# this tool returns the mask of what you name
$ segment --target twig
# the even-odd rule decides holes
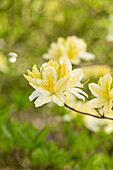
[[[95,109],[100,116],[102,116],[97,108]]]
[[[93,63],[91,64],[83,64],[79,65],[73,64],[74,67],[80,67],[78,68],[85,67],[98,66],[108,66],[113,67],[113,64],[111,63]]]
[[[73,108],[64,103],[64,106],[68,108],[69,108],[69,109],[81,114],[86,115],[100,119],[104,119],[113,120],[113,118],[107,117],[103,115],[100,116],[94,115],[93,114],[80,111]]]

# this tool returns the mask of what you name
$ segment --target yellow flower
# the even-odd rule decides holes
[[[104,113],[109,112],[111,109],[113,105],[112,106],[113,98],[113,89],[110,90],[110,86],[112,82],[112,78],[110,74],[106,74],[105,77],[104,75],[102,79],[102,76],[99,80],[98,85],[94,83],[90,83],[89,86],[89,88],[92,93],[95,97],[98,97],[94,99],[93,99],[88,102],[88,107],[93,108],[98,108],[103,107],[103,109]]]
[[[50,49],[49,49],[47,54],[44,54],[43,58],[48,59],[52,58],[59,61],[62,57],[68,58],[73,64],[79,64],[81,60],[82,59],[88,61],[94,59],[95,57],[94,55],[88,52],[86,52],[87,48],[87,46],[84,40],[79,38],[75,36],[70,36],[65,39],[66,38],[58,38],[58,39],[56,43],[55,42],[50,45]]]
[[[60,60],[60,64],[58,66],[57,62],[55,62],[51,60],[47,63],[43,64],[39,72],[35,64],[33,67],[32,72],[28,70],[28,76],[24,74],[25,78],[29,81],[29,83],[35,90],[30,96],[29,98],[30,100],[31,101],[37,97],[38,97],[35,102],[35,106],[37,107],[42,106],[42,105],[51,101],[52,101],[59,105],[59,106],[63,106],[65,101],[66,101],[65,93],[68,91],[68,92],[72,93],[79,98],[85,100],[85,97],[80,94],[82,94],[88,97],[86,93],[84,92],[79,88],[77,87],[83,87],[83,86],[80,82],[83,76],[83,72],[82,69],[76,69],[72,71],[72,66],[69,60],[64,58]]]

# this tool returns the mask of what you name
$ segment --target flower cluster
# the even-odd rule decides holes
[[[66,38],[58,38],[57,42],[55,44],[55,42],[51,44],[50,49],[49,49],[47,54],[44,54],[43,58],[44,57],[46,59],[50,59],[50,58],[54,59],[58,61],[63,57],[68,58],[71,62],[73,64],[79,64],[81,60],[82,59],[87,61],[91,60],[95,58],[94,54],[92,54],[88,52],[86,52],[87,48],[87,46],[84,40],[75,36],[70,36],[65,39]]]
[[[74,111],[80,113],[82,111],[75,110],[70,107],[67,105],[65,103],[68,97],[73,95],[82,100],[85,101],[85,97],[89,98],[88,97],[88,95],[80,88],[83,88],[83,84],[81,84],[81,81],[84,75],[82,69],[76,69],[72,70],[72,65],[71,63],[75,64],[79,64],[81,59],[88,61],[95,58],[93,54],[86,52],[87,48],[86,44],[84,40],[76,37],[77,36],[70,36],[65,39],[63,38],[58,38],[58,39],[57,43],[52,43],[50,49],[49,49],[47,54],[44,54],[44,58],[48,59],[53,58],[47,63],[42,64],[42,66],[39,71],[36,66],[37,65],[33,65],[32,72],[28,70],[28,75],[24,75],[25,77],[29,82],[29,83],[35,90],[29,97],[30,101],[35,100],[33,99],[37,98],[34,103],[36,107],[42,106],[42,105],[51,101],[52,101],[59,105],[60,106],[64,106],[64,105]],[[102,116],[98,111],[99,116],[95,116],[91,114],[84,112],[82,112],[82,114],[84,114],[99,118],[105,118],[109,119],[113,120],[112,118],[106,117],[104,115],[104,114],[109,112],[112,110],[113,104],[113,89],[111,89],[112,78],[110,74],[106,74],[106,75],[100,78],[98,82],[98,84],[92,83],[89,84],[89,88],[91,92],[96,98],[95,98],[91,100],[87,104],[89,108],[101,108],[102,106],[103,112]],[[58,61],[53,61],[52,59],[54,59]],[[56,62],[59,61],[59,63]]]
[[[96,98],[91,100],[88,102],[88,106],[91,108],[98,108],[103,107],[104,114],[105,113],[110,112],[110,111],[113,106],[113,87],[110,91],[110,87],[112,82],[112,78],[110,74],[105,74],[107,75],[103,76],[103,79],[101,76],[98,82],[98,84],[92,83],[89,84],[89,88],[92,93]]]
[[[69,60],[64,58],[63,57],[60,61],[59,66],[57,62],[51,60],[47,63],[43,64],[39,72],[35,64],[33,67],[32,72],[28,70],[28,76],[26,75],[24,75],[27,80],[29,81],[29,83],[35,90],[31,95],[29,98],[30,100],[31,101],[36,98],[35,105],[37,107],[42,106],[42,105],[51,101],[52,101],[59,105],[59,106],[63,106],[65,102],[66,98],[66,92],[74,94],[74,95],[80,99],[86,100],[84,96],[88,97],[88,95],[83,91],[79,88],[81,88],[84,86],[80,82],[83,76],[83,72],[82,69],[76,69],[72,70],[72,66]]]

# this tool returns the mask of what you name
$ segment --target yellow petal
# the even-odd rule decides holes
[[[39,97],[38,97],[34,103],[35,103],[35,107],[38,107],[43,105],[51,101],[51,96],[41,96]]]
[[[111,89],[110,94],[110,99],[112,99],[113,101],[113,89]]]
[[[100,79],[98,81],[98,85],[101,86],[102,86],[102,77],[100,77]]]
[[[31,71],[27,70],[28,75],[33,78],[33,73]]]
[[[89,88],[92,93],[95,97],[105,97],[106,95],[105,91],[102,89],[102,87],[94,83],[90,83],[89,86]]]
[[[75,88],[71,88],[67,90],[76,96],[76,97],[83,100],[84,101],[85,101],[85,97],[77,92]]]
[[[33,77],[36,78],[40,79],[40,73],[37,68],[35,64],[32,69]]]
[[[56,93],[55,95],[52,95],[52,98],[53,102],[54,102],[60,106],[63,106],[65,101],[65,97],[64,94],[60,93]]]
[[[66,89],[68,86],[70,78],[69,76],[66,76],[64,77],[59,80],[58,81],[56,84],[55,89],[55,93],[62,92],[65,90],[66,90]]]
[[[106,102],[106,100],[104,99],[98,98],[96,98],[91,100],[87,103],[89,108],[99,108],[103,106]]]
[[[71,89],[72,87],[80,85],[80,82],[84,74],[83,75],[83,70],[81,69],[74,69],[71,73],[71,77],[72,77],[69,84],[70,86]]]
[[[112,100],[108,100],[105,104],[103,110],[105,114],[111,111],[112,105]]]
[[[72,65],[69,59],[64,57],[63,56],[60,60],[61,65],[62,64],[66,64],[67,68],[71,71],[72,69]]]
[[[107,94],[108,97],[110,92],[110,87],[112,80],[112,78],[110,74],[105,74],[107,75],[103,76],[102,82],[102,86],[106,92]]]
[[[55,68],[51,66],[47,67],[46,67],[42,73],[42,75],[44,83],[48,89],[52,92],[54,92],[54,88],[57,80],[57,76]]]
[[[24,74],[22,75],[30,82],[32,78],[31,77]]]
[[[73,88],[71,89],[75,89],[77,92],[82,94],[88,98],[88,95],[82,90],[78,88]]]

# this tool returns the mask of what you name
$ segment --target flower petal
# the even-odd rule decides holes
[[[102,87],[94,83],[90,83],[89,86],[89,88],[92,93],[95,97],[105,97],[105,93],[102,88]]]
[[[52,95],[52,98],[53,102],[54,102],[60,106],[63,106],[65,101],[65,97],[64,94],[60,93],[56,93],[58,94]]]
[[[43,73],[42,71],[42,75],[44,83],[47,87],[48,88],[50,88],[48,89],[55,91],[53,90],[57,80],[57,76],[55,68],[51,66],[48,67],[44,68]]]
[[[35,64],[32,69],[33,77],[39,79],[40,79],[40,73],[37,68]]]
[[[96,98],[91,100],[87,103],[89,108],[99,108],[103,106],[106,102],[106,99],[98,98]]]
[[[69,84],[70,88],[75,87],[73,86],[77,86],[81,84],[80,82],[83,76],[84,76],[83,71],[82,69],[74,69],[71,73],[71,77],[72,77]]]
[[[85,101],[85,97],[78,93],[75,88],[70,88],[67,90],[76,96],[76,97],[83,100],[84,101]]]
[[[83,51],[84,52],[80,52],[78,56],[82,59],[87,60],[85,61],[93,60],[95,57],[95,55],[91,53]]]
[[[112,100],[110,100],[106,102],[103,109],[104,113],[106,113],[110,112],[110,111],[112,107]]]
[[[64,58],[64,57],[60,59],[60,63],[62,64],[65,63],[66,64],[68,69],[71,71],[72,69],[72,65],[69,59],[68,58]]]
[[[51,96],[50,95],[48,96],[39,96],[34,103],[35,103],[35,107],[37,107],[42,106],[42,105],[51,101]]]
[[[74,58],[70,59],[71,63],[76,65],[80,63],[80,57],[79,59],[76,55]]]
[[[35,99],[35,98],[39,96],[40,92],[39,94],[39,91],[35,90],[29,97],[30,102],[31,101]]]
[[[110,94],[110,99],[113,100],[113,89],[111,89]]]
[[[70,79],[69,75],[67,76],[66,76],[58,80],[55,87],[55,93],[62,92],[65,90],[66,90],[67,86],[68,86],[69,80]]]
[[[88,98],[88,96],[85,92],[78,88],[74,88],[76,91],[82,94]]]
[[[107,75],[103,76],[102,82],[102,86],[106,92],[107,94],[107,96],[109,96],[110,88],[110,86],[112,82],[112,78],[110,74],[105,74]]]
[[[35,89],[41,93],[41,94],[45,94],[49,95],[50,94],[50,90],[49,92],[43,84],[43,86],[35,84],[30,82],[29,84]],[[44,82],[42,81],[41,81],[42,83]],[[38,80],[38,79],[37,78],[37,80]]]

